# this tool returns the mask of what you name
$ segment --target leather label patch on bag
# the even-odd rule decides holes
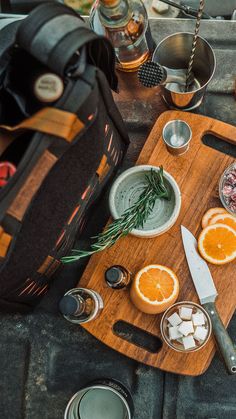
[[[29,176],[26,180],[23,186],[22,186],[7,212],[10,215],[14,217],[19,221],[22,221],[24,214],[30,203],[33,197],[38,190],[42,183],[44,179],[50,170],[57,160],[57,157],[52,154],[46,150],[43,154],[39,159]]]
[[[42,102],[44,103],[48,103],[53,102],[57,100],[62,96],[64,89],[64,87],[63,82],[61,78],[55,74],[51,73],[47,73],[40,75],[41,76],[36,79],[34,86],[34,93],[37,99]]]

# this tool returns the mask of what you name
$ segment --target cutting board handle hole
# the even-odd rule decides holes
[[[236,148],[235,144],[231,144],[229,143],[225,140],[216,136],[217,135],[207,134],[202,137],[202,143],[207,146],[225,154],[229,155],[235,158],[236,158]],[[224,134],[227,136],[227,133]]]
[[[158,337],[138,327],[124,321],[120,320],[113,325],[113,333],[119,337],[149,352],[153,353],[157,353],[162,347],[162,340]]]

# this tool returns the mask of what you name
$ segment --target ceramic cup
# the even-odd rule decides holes
[[[181,193],[177,183],[174,179],[168,172],[164,171],[164,179],[167,187],[170,193],[170,199],[157,199],[152,212],[143,227],[143,228],[132,230],[131,234],[138,237],[145,238],[155,237],[164,233],[172,227],[176,221],[180,211],[181,205]],[[109,205],[111,214],[114,219],[119,218],[124,212],[128,208],[137,201],[146,184],[146,180],[145,176],[149,173],[151,169],[158,171],[158,167],[150,165],[140,165],[129,169],[122,173],[115,181],[111,189],[109,197]]]

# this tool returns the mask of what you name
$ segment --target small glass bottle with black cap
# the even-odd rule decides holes
[[[59,310],[68,321],[79,324],[88,322],[95,319],[99,314],[103,308],[103,301],[100,295],[95,291],[90,289],[82,288],[75,288],[68,291],[59,302]]]
[[[121,289],[126,287],[130,284],[131,280],[131,274],[127,269],[122,266],[118,265],[115,265],[108,268],[105,273],[105,280],[108,285],[109,286],[114,289]]]

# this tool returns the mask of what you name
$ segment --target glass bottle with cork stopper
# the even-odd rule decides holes
[[[149,26],[147,12],[145,7],[141,0],[101,0],[96,3],[90,14],[90,22],[91,26],[96,33],[106,35],[113,45],[116,55],[116,63],[119,70],[131,72],[131,71],[135,71],[149,58],[151,53],[153,50],[153,42]]]
[[[100,295],[95,291],[90,289],[82,288],[75,288],[68,291],[59,302],[59,310],[68,321],[79,324],[88,322],[95,319],[100,313],[103,308],[103,301]]]

